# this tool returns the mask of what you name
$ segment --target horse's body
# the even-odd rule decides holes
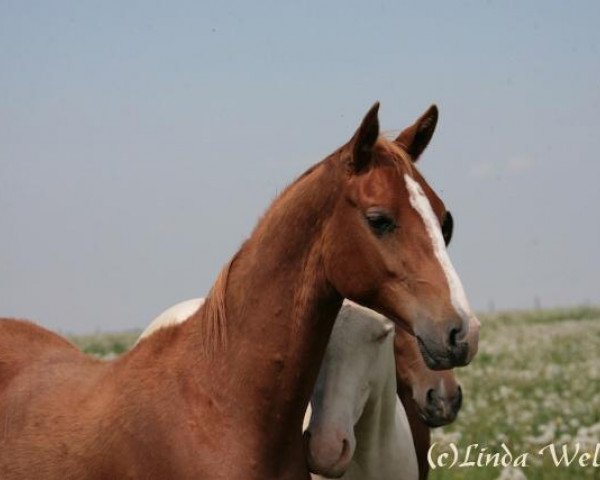
[[[311,453],[313,463],[318,462],[317,470],[329,470],[330,476],[344,472],[341,478],[366,480],[425,479],[428,473],[427,454],[430,444],[430,426],[439,426],[453,422],[461,404],[461,391],[452,371],[431,371],[426,367],[413,337],[402,330],[396,330],[393,341],[390,334],[393,324],[380,315],[350,302],[345,302],[337,318],[329,341],[316,386],[317,394],[313,393],[315,410],[308,406],[304,421],[304,430],[308,429],[313,411],[317,412],[313,421],[321,429],[313,435],[322,445]],[[154,319],[139,337],[138,342],[159,330],[184,322],[201,307],[205,299],[199,298],[181,302],[167,309]],[[343,439],[349,439],[345,452]],[[328,478],[313,474],[313,479]],[[327,398],[322,394],[328,392]]]
[[[312,464],[318,463],[317,469],[347,480],[418,480],[417,455],[412,441],[411,426],[396,391],[396,369],[393,349],[394,335],[393,323],[380,315],[350,302],[346,301],[337,317],[320,371],[312,403],[307,409],[304,421],[305,430],[310,431],[311,416],[314,425],[318,425],[319,431],[311,432],[311,436],[319,441],[318,448],[314,449],[315,442],[309,442]],[[154,319],[139,337],[138,342],[162,329],[166,329],[185,321],[203,305],[205,299],[199,298],[181,302],[167,309]],[[340,438],[351,438],[346,446],[346,450],[340,453],[338,446]],[[313,480],[328,478],[313,473]],[[358,391],[364,394],[361,399],[356,396]],[[343,419],[332,420],[339,414]],[[323,394],[327,390],[326,403]]]
[[[5,335],[0,336],[0,478],[7,480],[42,478],[46,480],[155,479],[257,479],[306,480],[308,476],[302,436],[302,422],[332,326],[345,297],[383,313],[417,336],[428,365],[440,369],[468,363],[476,351],[478,322],[470,312],[462,288],[446,254],[443,237],[448,225],[446,209],[412,164],[429,142],[438,113],[433,107],[393,143],[379,137],[378,104],[370,110],[350,142],[307,171],[276,199],[246,242],[220,274],[203,307],[186,322],[155,333],[116,361],[105,363],[87,359],[39,328],[34,335],[51,344],[40,360],[31,359],[25,338],[16,346]],[[28,324],[4,319],[1,329],[32,330]]]
[[[126,465],[119,464],[120,455],[113,456],[116,446],[133,447],[127,438],[127,426],[133,417],[128,414],[135,408],[127,394],[129,388],[135,388],[136,378],[123,380],[126,369],[116,368],[121,362],[107,363],[85,356],[75,347],[51,332],[27,322],[4,320],[0,323],[1,348],[0,353],[0,377],[3,381],[0,399],[0,479],[19,478],[117,478],[121,474],[131,474],[135,477],[135,462],[129,470]],[[144,408],[140,401],[136,408]],[[110,397],[110,402],[103,401],[106,397]]]

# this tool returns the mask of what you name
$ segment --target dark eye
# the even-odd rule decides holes
[[[446,246],[448,246],[451,240],[453,231],[453,218],[450,212],[446,211],[442,225],[442,233]]]
[[[394,231],[396,227],[394,220],[387,214],[382,212],[369,212],[365,215],[370,227],[377,236],[382,236],[387,233]]]
[[[395,330],[393,325],[389,324],[387,324],[382,331],[375,335],[375,339],[373,339],[377,342],[382,342]]]

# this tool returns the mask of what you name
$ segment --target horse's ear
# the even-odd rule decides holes
[[[438,119],[438,110],[436,105],[432,105],[414,124],[402,131],[395,141],[398,144],[409,154],[414,162],[416,162],[429,143],[435,130]]]
[[[373,148],[379,135],[379,123],[378,116],[379,102],[376,102],[370,109],[362,120],[361,124],[349,142],[349,146],[351,158],[348,160],[350,169],[354,173],[358,173],[368,166],[372,158]]]

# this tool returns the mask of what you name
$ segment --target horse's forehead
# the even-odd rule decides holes
[[[421,187],[438,218],[442,217],[445,211],[445,207],[443,202],[424,178],[406,153],[399,147],[390,149],[383,149],[383,153],[379,154],[379,165],[359,177],[358,188],[362,202],[367,206],[372,205],[387,205],[395,207],[409,206],[409,194],[404,178],[408,176],[417,182]]]
[[[436,216],[440,219],[442,218],[444,213],[446,210],[445,204],[424,178],[417,168],[413,166],[411,177],[420,185],[428,200]]]
[[[408,192],[400,174],[397,168],[392,165],[384,165],[372,169],[359,177],[357,181],[358,201],[366,208],[377,205],[380,206],[387,206],[394,209],[403,203],[408,203]]]
[[[399,191],[403,194],[406,192],[404,179],[406,174],[413,179],[420,185],[429,201],[436,215],[441,218],[445,211],[445,206],[443,202],[440,198],[427,182],[415,164],[411,159],[410,155],[401,148],[393,144],[384,142],[382,150],[387,157],[392,161],[396,168],[397,175],[401,186]],[[388,171],[388,182],[392,177]],[[405,200],[408,198],[408,194],[402,198]]]

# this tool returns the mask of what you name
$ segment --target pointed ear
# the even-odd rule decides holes
[[[436,105],[432,105],[414,124],[402,131],[395,141],[398,144],[412,157],[413,162],[416,162],[429,143],[435,130],[438,119],[438,110]]]
[[[357,173],[361,171],[368,166],[372,158],[372,154],[373,148],[379,135],[379,125],[378,116],[379,102],[376,102],[370,109],[362,121],[361,124],[349,142],[349,146],[351,158],[347,161],[352,172]]]

